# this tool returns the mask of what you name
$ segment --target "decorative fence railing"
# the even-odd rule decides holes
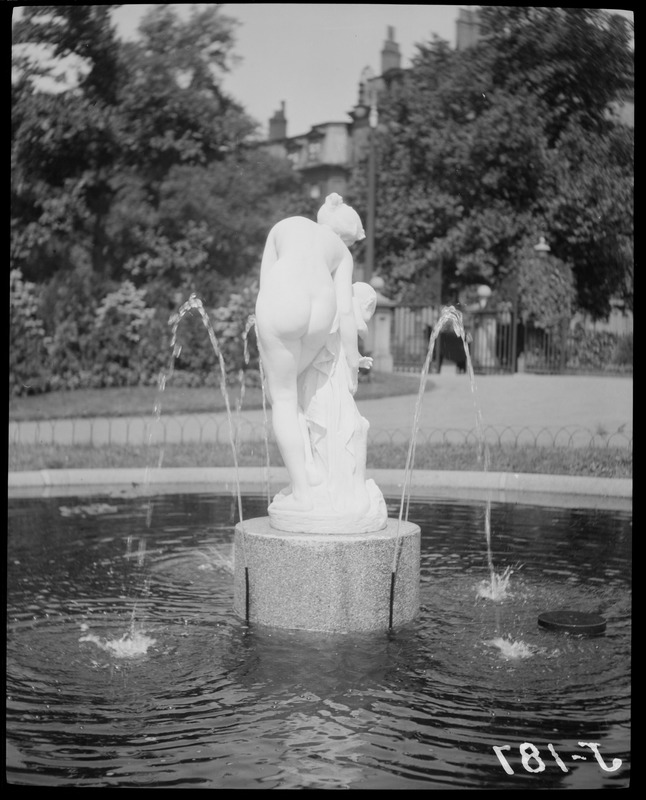
[[[12,452],[21,447],[34,447],[51,445],[99,447],[113,445],[135,446],[181,444],[231,445],[233,439],[237,443],[274,441],[271,432],[262,424],[242,418],[234,423],[232,430],[227,420],[212,414],[169,416],[158,421],[143,417],[67,419],[25,422],[9,422],[9,466],[11,470]],[[571,447],[632,448],[633,438],[632,428],[627,424],[614,432],[594,431],[576,426],[546,428],[485,426],[482,433],[486,442],[492,445],[550,447]],[[474,428],[422,428],[417,431],[416,438],[417,445],[434,444],[479,444],[481,432]],[[411,428],[378,429],[370,426],[370,445],[387,445],[409,443],[411,434]]]
[[[511,311],[466,311],[463,316],[464,328],[469,340],[469,350],[474,370],[478,374],[511,373],[521,371],[558,374],[572,373],[632,374],[632,362],[615,363],[616,351],[630,342],[629,349],[632,353],[632,317],[624,320],[624,325],[605,332],[591,323],[570,325],[567,320],[547,329],[519,322],[514,326]],[[391,348],[395,371],[418,371],[426,360],[431,332],[440,315],[440,307],[418,306],[407,306],[394,308],[391,338]],[[447,359],[462,368],[466,358],[462,341],[451,331],[444,331],[437,339],[433,356],[432,370],[438,370]]]

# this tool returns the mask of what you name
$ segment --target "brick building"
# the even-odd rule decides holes
[[[333,121],[316,124],[305,134],[291,137],[286,136],[287,120],[284,101],[269,122],[269,133],[264,148],[276,156],[289,159],[296,170],[301,174],[306,193],[314,199],[323,198],[331,192],[345,193],[348,178],[352,167],[364,157],[368,143],[370,107],[377,94],[381,91],[402,73],[400,52],[393,27],[389,27],[381,53],[381,73],[376,77],[369,68],[363,71],[359,81],[357,103],[349,112],[349,121]]]
[[[389,25],[380,55],[380,74],[376,75],[369,67],[364,70],[359,80],[357,102],[348,113],[350,120],[323,122],[315,125],[305,134],[288,137],[285,102],[270,120],[268,139],[262,146],[279,157],[288,158],[302,177],[305,190],[309,196],[315,199],[323,198],[331,192],[345,193],[348,177],[353,167],[365,157],[368,144],[370,107],[380,93],[386,91],[391,84],[401,78],[405,71],[401,66],[401,55],[399,46],[395,39],[395,28]],[[474,45],[483,34],[478,8],[459,8],[456,23],[456,50],[462,50]],[[613,110],[625,124],[634,125],[634,97],[630,95],[614,104]]]

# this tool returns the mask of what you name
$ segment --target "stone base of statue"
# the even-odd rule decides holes
[[[345,502],[337,496],[333,497],[325,485],[311,487],[314,507],[306,512],[294,509],[290,506],[288,490],[283,490],[276,495],[267,509],[271,527],[281,531],[324,534],[346,534],[372,532],[383,529],[387,522],[387,507],[381,491],[372,479],[365,481],[365,492],[361,498],[350,492]]]
[[[266,516],[237,523],[235,532],[234,614],[251,623],[282,628],[321,632],[384,631],[411,622],[419,612],[420,554],[420,527],[413,523],[387,520],[383,529],[366,533],[306,533],[275,530]]]

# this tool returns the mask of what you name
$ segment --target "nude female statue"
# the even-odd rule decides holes
[[[268,234],[261,265],[259,291],[256,304],[256,320],[260,352],[271,406],[274,435],[291,482],[291,492],[280,498],[293,511],[308,511],[312,506],[311,485],[318,479],[312,473],[304,427],[303,409],[299,406],[298,379],[308,368],[325,345],[328,336],[337,323],[342,347],[348,370],[351,392],[356,391],[361,357],[358,348],[358,330],[353,301],[352,279],[353,261],[349,247],[365,237],[359,215],[335,193],[327,197],[317,216],[317,222],[298,216],[285,219],[275,225]]]

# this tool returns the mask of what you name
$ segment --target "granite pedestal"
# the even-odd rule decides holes
[[[420,528],[417,524],[389,519],[383,530],[368,533],[326,534],[284,532],[272,528],[266,516],[237,523],[235,533],[234,613],[249,622],[275,627],[326,632],[379,631],[403,625],[413,620],[419,612],[420,548]],[[393,561],[397,550],[395,578],[393,583]]]

